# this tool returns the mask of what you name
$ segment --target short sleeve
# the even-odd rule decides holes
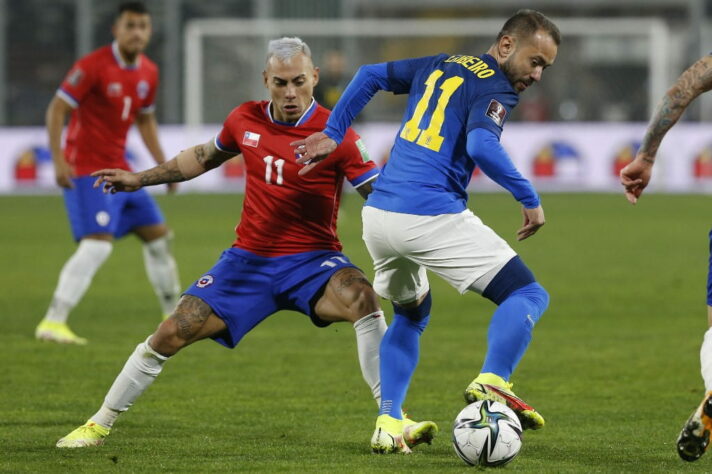
[[[220,131],[215,137],[214,142],[217,149],[227,153],[240,154],[239,139],[237,129],[239,111],[239,107],[236,107],[226,118]],[[245,139],[250,139],[246,135]],[[246,132],[247,135],[252,132]]]
[[[91,63],[85,59],[81,59],[75,63],[68,73],[58,89],[56,94],[74,108],[78,107],[96,82],[97,76]]]
[[[413,79],[418,71],[427,67],[435,61],[436,61],[448,56],[443,54],[439,55],[393,61],[386,63],[387,69],[387,74],[391,92],[395,94],[402,94],[409,93]]]
[[[491,94],[485,94],[476,98],[473,104],[470,108],[467,123],[467,133],[476,128],[482,128],[491,131],[499,138],[505,123],[517,101],[516,93],[493,93]]]
[[[159,85],[159,81],[158,72],[156,71],[153,75],[152,79],[148,83],[148,93],[142,103],[140,111],[142,113],[153,113],[155,110],[155,101],[157,90]]]
[[[350,183],[356,188],[376,178],[380,171],[378,167],[370,158],[368,152],[359,135],[349,128],[341,144],[338,149],[342,158],[340,161],[343,172]]]

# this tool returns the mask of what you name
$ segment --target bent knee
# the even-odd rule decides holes
[[[169,355],[173,355],[188,344],[189,340],[181,332],[177,321],[174,315],[162,322],[153,335],[150,340],[150,344],[153,349],[162,354]]]

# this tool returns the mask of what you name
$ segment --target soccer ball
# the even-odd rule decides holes
[[[453,445],[456,452],[461,459],[471,466],[479,465],[492,467],[504,465],[516,457],[521,448],[522,428],[520,421],[514,412],[503,403],[487,400],[474,402],[467,406],[457,415],[453,429]]]

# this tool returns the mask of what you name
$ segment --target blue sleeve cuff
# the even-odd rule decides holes
[[[521,175],[500,143],[498,136],[488,129],[476,128],[468,133],[466,146],[468,154],[486,175],[510,192],[525,208],[531,209],[540,206],[540,199],[537,193],[529,181]]]

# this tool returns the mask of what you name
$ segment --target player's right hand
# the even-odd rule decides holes
[[[94,172],[90,175],[98,178],[92,187],[96,188],[101,186],[104,193],[109,193],[114,194],[120,191],[125,192],[131,192],[140,189],[142,186],[138,177],[135,173],[120,169],[104,169]]]
[[[635,204],[650,180],[652,173],[652,169],[654,161],[654,157],[643,153],[638,153],[635,159],[620,171],[620,181],[625,189],[625,195],[627,199],[631,204]]]
[[[305,164],[306,166],[299,170],[298,174],[302,175],[306,174],[317,165],[317,163],[323,160],[337,148],[338,144],[332,139],[322,132],[316,132],[305,139],[294,141],[289,144],[294,147],[297,158],[296,162],[300,164]]]
[[[57,184],[62,188],[69,189],[75,188],[72,180],[75,176],[75,175],[70,165],[65,161],[63,155],[54,160],[55,179]]]
[[[545,223],[545,218],[542,206],[530,209],[522,207],[523,219],[523,225],[517,232],[517,240],[521,241],[535,234]]]

